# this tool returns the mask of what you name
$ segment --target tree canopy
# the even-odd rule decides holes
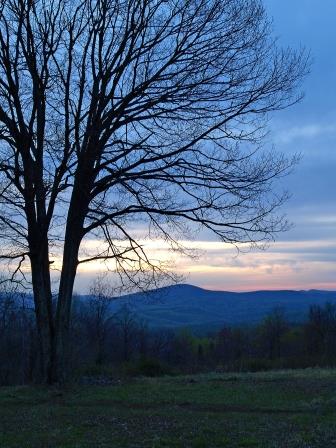
[[[307,53],[280,48],[272,36],[272,29],[261,2],[255,0],[0,0],[0,217],[3,260],[9,260],[13,280],[20,281],[24,263],[29,262],[40,341],[42,370],[49,379],[60,369],[55,367],[65,351],[74,281],[78,265],[93,259],[113,259],[118,269],[136,276],[136,271],[154,268],[131,225],[140,224],[153,236],[163,238],[174,245],[187,223],[203,227],[216,234],[222,241],[231,243],[264,241],[283,228],[283,220],[274,213],[285,197],[272,188],[274,180],[286,174],[294,161],[260,148],[268,114],[291,105],[302,97],[297,88],[307,68]],[[50,269],[57,251],[63,256],[57,296],[57,312],[53,314]],[[81,253],[82,241],[89,237],[106,242],[104,248],[88,255]]]

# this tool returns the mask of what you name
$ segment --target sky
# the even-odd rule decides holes
[[[303,87],[305,97],[302,102],[284,111],[278,112],[269,120],[270,132],[266,145],[274,145],[277,150],[286,154],[300,153],[302,158],[295,170],[285,181],[285,187],[290,191],[292,196],[283,209],[292,225],[292,229],[278,236],[276,241],[268,246],[266,250],[250,252],[238,255],[234,249],[212,240],[195,241],[192,246],[199,251],[199,258],[176,257],[176,271],[184,275],[186,282],[209,289],[240,291],[266,289],[336,289],[336,86],[336,29],[334,21],[336,16],[336,0],[264,0],[265,7],[273,21],[274,34],[278,37],[280,45],[298,48],[303,46],[310,50],[312,59],[311,73],[305,80]],[[93,265],[79,270],[76,286],[78,291],[84,291],[90,279],[99,268]],[[165,245],[153,248],[162,260],[170,257]]]

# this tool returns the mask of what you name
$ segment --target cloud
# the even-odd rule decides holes
[[[336,269],[336,239],[323,239],[319,240],[287,241],[280,241],[273,243],[264,251],[252,251],[238,255],[236,250],[230,245],[214,241],[182,241],[183,245],[198,252],[198,258],[192,258],[177,252],[169,253],[169,244],[162,240],[146,241],[141,242],[147,251],[151,259],[162,260],[173,259],[175,271],[186,276],[188,282],[205,288],[227,290],[280,289],[310,289],[314,288],[327,289],[336,289],[335,273]],[[77,284],[77,290],[81,291],[88,278],[92,278],[96,272],[106,267],[96,263],[81,266]],[[98,243],[92,240],[87,245],[93,247]]]
[[[308,139],[315,138],[323,136],[336,134],[336,125],[334,124],[323,125],[317,124],[311,124],[309,125],[292,127],[284,130],[279,131],[275,136],[276,141],[282,143],[288,144],[298,139]]]

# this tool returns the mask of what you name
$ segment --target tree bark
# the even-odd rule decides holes
[[[89,201],[88,191],[90,187],[90,177],[80,176],[75,183],[70,203],[64,242],[63,259],[56,314],[56,333],[55,356],[56,368],[55,372],[57,381],[62,382],[66,381],[68,375],[69,363],[69,334],[72,300],[74,283],[78,264],[78,257],[80,245],[83,237],[83,227]]]
[[[55,376],[58,382],[64,382],[68,376],[69,360],[69,333],[71,312],[73,289],[77,267],[77,263],[80,241],[74,238],[65,241],[62,271],[58,299],[56,317],[56,336],[55,357],[56,365]]]
[[[36,314],[39,349],[40,353],[39,359],[40,367],[40,375],[42,383],[51,384],[54,382],[54,350],[55,334],[52,304],[52,297],[49,266],[49,259],[47,246],[44,245],[43,251],[35,255],[31,255],[31,264],[33,289]]]

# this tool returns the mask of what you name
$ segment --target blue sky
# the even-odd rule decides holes
[[[315,287],[310,277],[311,272],[315,267],[320,275],[320,281],[325,287],[336,288],[336,202],[335,198],[336,186],[335,169],[336,165],[336,59],[334,52],[336,41],[335,17],[336,13],[336,2],[332,0],[319,1],[315,0],[280,1],[272,0],[265,0],[265,5],[273,19],[275,33],[283,45],[298,46],[302,45],[310,49],[313,63],[310,74],[304,84],[305,98],[301,103],[273,117],[271,124],[272,133],[271,137],[278,150],[286,153],[298,151],[302,154],[302,159],[294,174],[286,179],[293,198],[288,202],[286,209],[289,219],[296,225],[291,231],[281,236],[282,241],[305,241],[317,244],[314,253],[307,247],[305,260],[311,264],[307,268],[307,282],[297,287]]]
[[[336,15],[336,2],[332,0],[265,0],[264,4],[273,21],[274,33],[278,38],[281,45],[297,48],[304,46],[310,50],[313,63],[310,74],[305,81],[303,87],[305,97],[302,102],[284,111],[276,113],[270,121],[269,145],[274,144],[277,150],[288,154],[300,152],[303,158],[294,173],[285,179],[285,185],[293,195],[283,209],[294,226],[291,230],[279,236],[276,242],[268,247],[266,251],[236,256],[228,251],[210,250],[202,258],[202,263],[198,263],[198,269],[192,268],[189,281],[198,285],[216,289],[236,290],[293,288],[298,289],[321,288],[336,290],[336,102],[336,59],[335,55],[336,37],[335,19]]]
[[[270,133],[267,144],[274,145],[277,150],[286,154],[301,153],[302,159],[294,173],[285,179],[285,186],[292,193],[292,197],[285,206],[283,210],[293,224],[293,228],[282,235],[264,251],[255,251],[237,256],[235,250],[204,238],[192,245],[202,250],[197,261],[182,257],[176,259],[176,270],[185,275],[187,282],[207,288],[225,290],[286,289],[336,289],[336,144],[336,59],[335,55],[336,37],[335,19],[336,15],[336,0],[264,0],[265,7],[273,19],[274,33],[278,38],[281,45],[297,48],[304,46],[310,50],[313,62],[310,74],[305,81],[303,87],[305,98],[301,103],[270,117]],[[91,266],[88,271],[78,272],[77,288],[81,291],[95,273],[96,266]],[[154,248],[160,259],[170,258],[165,247]]]

